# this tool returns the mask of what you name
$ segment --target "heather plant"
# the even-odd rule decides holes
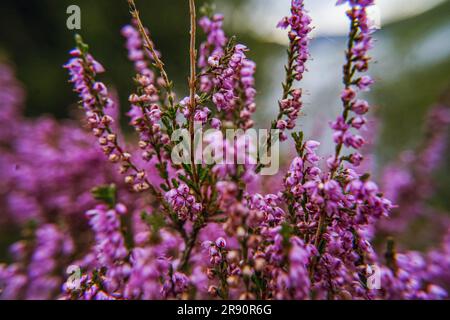
[[[427,197],[426,183],[415,179],[406,183],[382,183],[394,201],[389,200],[362,166],[369,104],[359,95],[375,82],[368,76],[373,29],[367,10],[375,0],[339,0],[338,5],[347,4],[350,28],[343,72],[342,111],[330,125],[333,131],[334,151],[326,160],[318,156],[319,142],[307,139],[303,133],[294,131],[303,106],[301,83],[310,55],[308,50],[312,22],[302,0],[292,0],[290,15],[281,20],[278,27],[286,30],[289,42],[286,70],[277,116],[272,123],[270,133],[257,142],[269,150],[280,141],[286,141],[291,130],[296,154],[278,188],[259,188],[265,178],[259,174],[270,164],[246,154],[243,162],[198,162],[193,149],[177,149],[179,140],[172,138],[181,130],[187,132],[181,143],[197,145],[198,125],[221,132],[233,129],[241,133],[231,140],[213,134],[199,137],[214,146],[215,151],[237,158],[236,150],[256,148],[243,134],[254,126],[252,116],[256,110],[255,63],[249,59],[249,49],[224,33],[223,17],[205,7],[199,20],[194,0],[189,0],[191,18],[189,96],[178,99],[160,53],[143,23],[133,0],[129,0],[132,22],[122,30],[129,59],[135,66],[134,90],[129,97],[128,118],[138,137],[136,147],[127,142],[118,125],[118,106],[109,88],[98,79],[105,71],[80,36],[76,36],[76,48],[70,52],[72,59],[65,65],[80,102],[88,132],[72,127],[62,128],[60,147],[56,153],[45,152],[41,163],[51,169],[63,166],[61,178],[68,177],[67,188],[49,192],[43,208],[35,215],[39,218],[23,240],[12,246],[14,263],[0,266],[0,294],[2,298],[118,299],[439,299],[447,297],[449,254],[449,234],[443,241],[443,246],[426,253],[411,252],[399,253],[393,240],[389,238],[385,251],[378,254],[371,243],[380,226],[398,223],[387,218],[392,214],[400,215],[407,188],[420,184],[426,189],[415,200],[419,206]],[[435,109],[430,121],[440,123],[439,135],[432,132],[413,169],[403,169],[421,178],[435,168],[438,158],[444,151],[444,133],[448,120],[448,108]],[[15,118],[19,127],[26,121],[11,114],[21,95],[14,86],[3,91],[8,95],[0,119]],[[39,168],[30,164],[25,175],[7,177],[11,183],[40,176]],[[77,266],[82,270],[78,282],[69,283],[65,271],[67,266]],[[22,207],[10,209],[11,213],[35,211],[23,207],[34,202],[19,199]],[[8,165],[17,152],[0,157],[0,165]],[[36,188],[28,191],[28,197],[41,206]],[[205,40],[197,47],[197,25],[203,30]],[[78,161],[80,156],[92,155],[96,163]],[[188,161],[180,163],[173,159],[179,150]],[[18,136],[15,146],[26,144],[26,138]],[[58,200],[63,203],[56,211],[50,204]],[[68,224],[67,216],[79,221],[80,225]],[[79,230],[84,230],[87,239],[79,240]],[[48,184],[62,185],[50,176]],[[67,159],[66,148],[74,148],[69,154],[73,159]],[[0,133],[7,141],[10,130]],[[78,135],[83,143],[78,145],[73,135]],[[40,136],[32,136],[31,142],[40,141]],[[36,151],[23,158],[38,157]],[[96,140],[97,150],[91,143]]]

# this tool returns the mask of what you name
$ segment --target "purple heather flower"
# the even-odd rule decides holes
[[[194,216],[202,210],[202,206],[201,203],[197,203],[195,197],[191,195],[189,187],[185,184],[180,184],[178,188],[170,190],[165,194],[165,198],[175,211],[178,215],[179,219],[183,221],[194,218]]]
[[[285,29],[290,27],[289,37],[291,42],[291,48],[296,54],[295,77],[297,81],[302,80],[305,69],[305,64],[309,57],[309,34],[312,30],[311,25],[311,20],[304,7],[304,0],[292,0],[291,7],[291,16],[283,18],[278,24],[278,27]]]

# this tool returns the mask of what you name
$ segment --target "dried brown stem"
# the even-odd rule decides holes
[[[134,0],[127,0],[130,8],[130,12],[132,16],[136,21],[140,34],[144,41],[144,47],[149,50],[155,63],[156,68],[160,71],[161,76],[164,81],[164,86],[167,92],[169,104],[169,106],[172,110],[174,107],[174,96],[172,90],[172,86],[165,68],[164,64],[157,53],[153,43],[150,39],[140,17],[139,11],[138,11]]]
[[[190,16],[190,22],[191,26],[190,33],[190,77],[189,81],[190,97],[190,105],[189,126],[189,130],[191,138],[191,158],[193,178],[194,182],[198,184],[198,177],[195,162],[194,139],[194,120],[196,105],[196,86],[197,82],[196,67],[197,60],[196,41],[196,13],[195,0],[189,0]]]

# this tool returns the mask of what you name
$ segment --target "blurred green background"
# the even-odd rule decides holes
[[[82,13],[82,34],[86,42],[90,43],[92,52],[108,69],[104,80],[118,88],[123,109],[132,86],[133,67],[126,59],[126,51],[119,29],[130,20],[126,0],[13,0],[0,3],[0,60],[7,61],[15,66],[19,78],[25,85],[28,93],[26,115],[37,116],[48,113],[60,118],[68,117],[76,101],[62,66],[68,58],[67,51],[73,47],[73,32],[66,29],[67,7],[73,4],[80,6]],[[410,1],[389,1],[382,1],[385,8],[396,2],[398,14],[394,15],[394,7],[388,11],[389,17],[376,36],[375,63],[371,71],[378,83],[369,95],[382,121],[377,153],[380,164],[393,160],[399,152],[407,148],[412,148],[420,143],[424,116],[428,108],[448,95],[450,84],[450,1],[437,1],[435,6],[427,5],[428,0],[412,1],[423,8],[415,12],[407,11]],[[288,14],[289,0],[215,0],[218,10],[226,13],[226,32],[238,35],[238,39],[251,48],[250,57],[258,63],[257,82],[259,111],[257,115],[260,126],[266,126],[276,111],[276,102],[281,90],[285,49],[279,34],[263,33],[275,29],[276,19]],[[298,123],[309,135],[316,138],[322,135],[328,136],[327,122],[338,113],[341,69],[344,57],[345,37],[339,28],[332,32],[334,22],[345,18],[343,13],[339,17],[333,9],[335,0],[306,0],[306,7],[310,5],[312,15],[320,9],[320,19],[316,21],[318,30],[312,42],[312,60],[308,65],[309,72],[303,84],[307,92],[305,115]],[[170,77],[175,80],[177,93],[181,98],[185,94],[188,71],[188,3],[184,0],[138,0],[137,4],[158,48],[162,52]],[[437,205],[450,209],[450,179],[448,173],[449,156],[439,175],[441,187],[436,198]],[[321,29],[320,22],[329,23],[329,29]],[[197,0],[199,7],[205,2]]]

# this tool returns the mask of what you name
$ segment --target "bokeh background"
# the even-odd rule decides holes
[[[27,92],[26,115],[33,118],[48,113],[60,119],[70,117],[77,101],[67,81],[67,75],[62,66],[68,58],[67,52],[72,48],[74,32],[66,29],[67,7],[73,4],[80,6],[82,13],[82,28],[79,32],[91,46],[91,52],[106,66],[105,82],[117,87],[123,110],[132,87],[133,68],[126,58],[126,52],[120,30],[130,20],[126,0],[9,0],[0,3],[0,61],[12,64]],[[371,73],[378,82],[367,98],[376,106],[374,116],[379,119],[379,138],[375,147],[378,170],[396,158],[401,151],[413,148],[419,144],[423,135],[423,122],[428,108],[439,102],[448,103],[450,88],[450,0],[380,0],[372,15],[380,24]],[[280,95],[287,40],[284,32],[274,29],[278,20],[288,13],[290,0],[214,0],[218,11],[225,13],[227,34],[237,34],[239,40],[251,49],[249,56],[257,62],[258,113],[258,126],[266,127],[277,111],[277,100]],[[305,0],[313,19],[315,28],[311,51],[312,59],[308,64],[308,72],[302,85],[306,93],[305,114],[299,121],[299,125],[309,137],[329,141],[328,120],[333,119],[340,109],[339,93],[346,35],[348,26],[343,7],[335,8],[335,0]],[[156,44],[162,54],[171,78],[175,80],[175,89],[180,98],[187,93],[188,59],[188,2],[181,0],[138,0],[137,4]],[[436,175],[439,184],[433,203],[447,211],[450,207],[450,178],[448,173],[450,158],[448,154],[443,166]],[[198,0],[199,7],[205,2]]]

